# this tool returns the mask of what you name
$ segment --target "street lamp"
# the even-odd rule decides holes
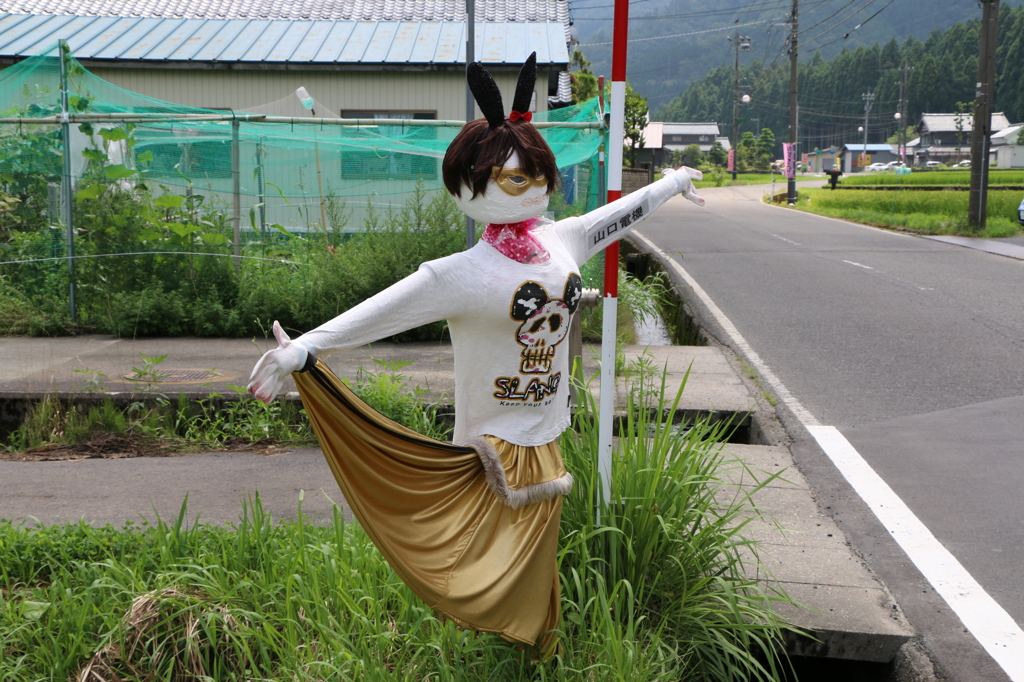
[[[732,136],[732,145],[733,160],[732,179],[737,180],[737,157],[739,137],[738,130],[738,111],[740,102],[749,103],[750,99],[749,95],[743,94],[741,99],[739,84],[739,49],[747,50],[751,49],[751,38],[747,36],[741,36],[737,33],[727,38],[733,43],[735,52],[734,83],[734,102]]]

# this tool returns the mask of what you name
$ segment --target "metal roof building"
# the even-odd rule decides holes
[[[973,114],[937,114],[923,113],[919,123],[915,128],[915,132],[925,137],[936,134],[949,133],[972,133],[974,118]],[[1009,121],[1003,112],[991,114],[991,126],[993,132],[998,132],[1010,126]]]
[[[293,3],[269,0],[11,0],[0,14],[0,65],[50,50],[59,39],[67,40],[74,56],[99,76],[129,90],[197,107],[244,109],[288,98],[301,85],[330,111],[385,115],[404,113],[437,118],[465,118],[464,77],[467,29],[464,0],[299,0]],[[475,60],[486,63],[510,101],[517,71],[530,52],[538,52],[538,106],[543,108],[549,96],[564,97],[558,76],[568,65],[568,0],[477,0],[475,18]]]

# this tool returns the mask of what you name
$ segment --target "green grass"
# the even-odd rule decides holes
[[[614,503],[601,506],[598,524],[594,501],[601,499],[596,463],[596,422],[590,401],[577,415],[577,430],[562,436],[567,466],[577,476],[577,486],[565,502],[559,563],[563,584],[563,655],[556,661],[536,665],[524,651],[490,634],[465,632],[439,619],[403,585],[359,526],[346,522],[338,508],[327,525],[310,525],[299,512],[297,521],[274,521],[256,498],[248,500],[238,523],[230,527],[185,523],[186,505],[175,520],[94,529],[85,523],[30,528],[0,521],[0,682],[73,679],[81,681],[313,680],[779,680],[786,664],[778,652],[785,626],[772,614],[771,605],[786,597],[768,592],[749,577],[757,546],[744,537],[745,524],[757,514],[748,494],[728,484],[727,468],[743,466],[724,458],[721,448],[722,427],[701,422],[682,432],[664,417],[674,405],[664,397],[664,383],[651,401],[635,402],[616,450]]]
[[[315,437],[304,411],[298,404],[281,399],[266,404],[249,398],[246,388],[228,385],[236,395],[227,397],[213,393],[195,401],[182,394],[174,400],[159,392],[156,376],[159,372],[155,363],[150,370],[154,380],[128,402],[117,404],[110,398],[88,403],[50,394],[28,408],[23,422],[0,445],[5,451],[18,452],[49,445],[74,445],[99,439],[142,439],[141,447],[150,444],[177,451],[191,451],[221,447],[230,442],[272,441],[297,444],[315,442]],[[409,362],[387,362],[373,359],[373,369],[360,369],[351,385],[354,392],[375,409],[397,422],[435,439],[448,440],[451,426],[439,419],[437,406],[424,402],[425,390],[409,386],[401,370]],[[96,374],[86,371],[85,388],[91,392],[95,389]]]
[[[706,188],[771,184],[773,178],[776,183],[785,183],[785,177],[778,173],[771,175],[767,173],[738,173],[737,178],[733,181],[731,171],[726,171],[718,168],[703,169],[703,180],[694,180],[694,188],[699,189]],[[664,176],[657,172],[654,177],[655,182]],[[796,179],[800,180],[804,177],[799,175]]]
[[[930,234],[966,234],[988,238],[1010,237],[1019,233],[1020,228],[1016,221],[1017,208],[1022,198],[1022,192],[1014,190],[989,190],[988,195],[988,209],[985,232],[981,234],[968,233],[967,220],[969,193],[961,191],[890,191],[850,190],[838,191],[802,188],[796,208],[821,215],[884,227],[903,228]]]
[[[944,171],[913,172],[908,175],[897,175],[893,172],[861,173],[845,175],[840,178],[840,186],[867,185],[934,186],[970,186],[970,170],[948,170]],[[989,186],[1008,185],[1020,186],[1024,185],[1024,171],[1016,170],[990,170],[988,181]]]
[[[774,176],[774,182],[785,184],[786,180],[784,176],[777,173],[773,175],[765,174],[756,174],[738,173],[737,178],[733,181],[731,171],[709,171],[704,173],[704,179],[694,182],[695,188],[700,189],[712,187],[724,187],[771,184]]]

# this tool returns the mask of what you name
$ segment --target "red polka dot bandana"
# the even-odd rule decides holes
[[[535,226],[537,219],[533,218],[522,222],[505,224],[488,224],[482,235],[482,239],[508,258],[524,264],[533,264],[544,263],[550,259],[550,255],[530,232]]]

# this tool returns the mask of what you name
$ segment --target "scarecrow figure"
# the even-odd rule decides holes
[[[839,167],[835,167],[825,173],[829,176],[829,183],[831,187],[831,190],[835,190],[840,176],[844,174],[837,168]]]
[[[498,86],[479,63],[469,65],[468,82],[485,117],[466,124],[448,148],[442,167],[445,186],[464,213],[487,225],[479,242],[466,251],[422,264],[417,272],[321,326],[291,341],[276,321],[273,328],[280,347],[267,352],[252,371],[248,391],[268,403],[292,374],[327,460],[355,516],[400,577],[426,604],[464,628],[498,633],[510,641],[536,646],[545,657],[557,651],[561,601],[556,559],[562,496],[571,492],[572,477],[563,464],[556,438],[570,425],[567,331],[582,294],[579,266],[635,226],[669,198],[680,193],[701,206],[704,201],[694,193],[690,169],[668,170],[661,180],[586,215],[555,222],[541,220],[559,177],[554,155],[531,122],[529,106],[536,76],[535,54],[530,56],[520,73],[511,113],[506,117]],[[319,358],[335,350],[355,347],[440,319],[448,320],[455,359],[455,427],[452,445],[431,440],[388,420],[359,401]]]

